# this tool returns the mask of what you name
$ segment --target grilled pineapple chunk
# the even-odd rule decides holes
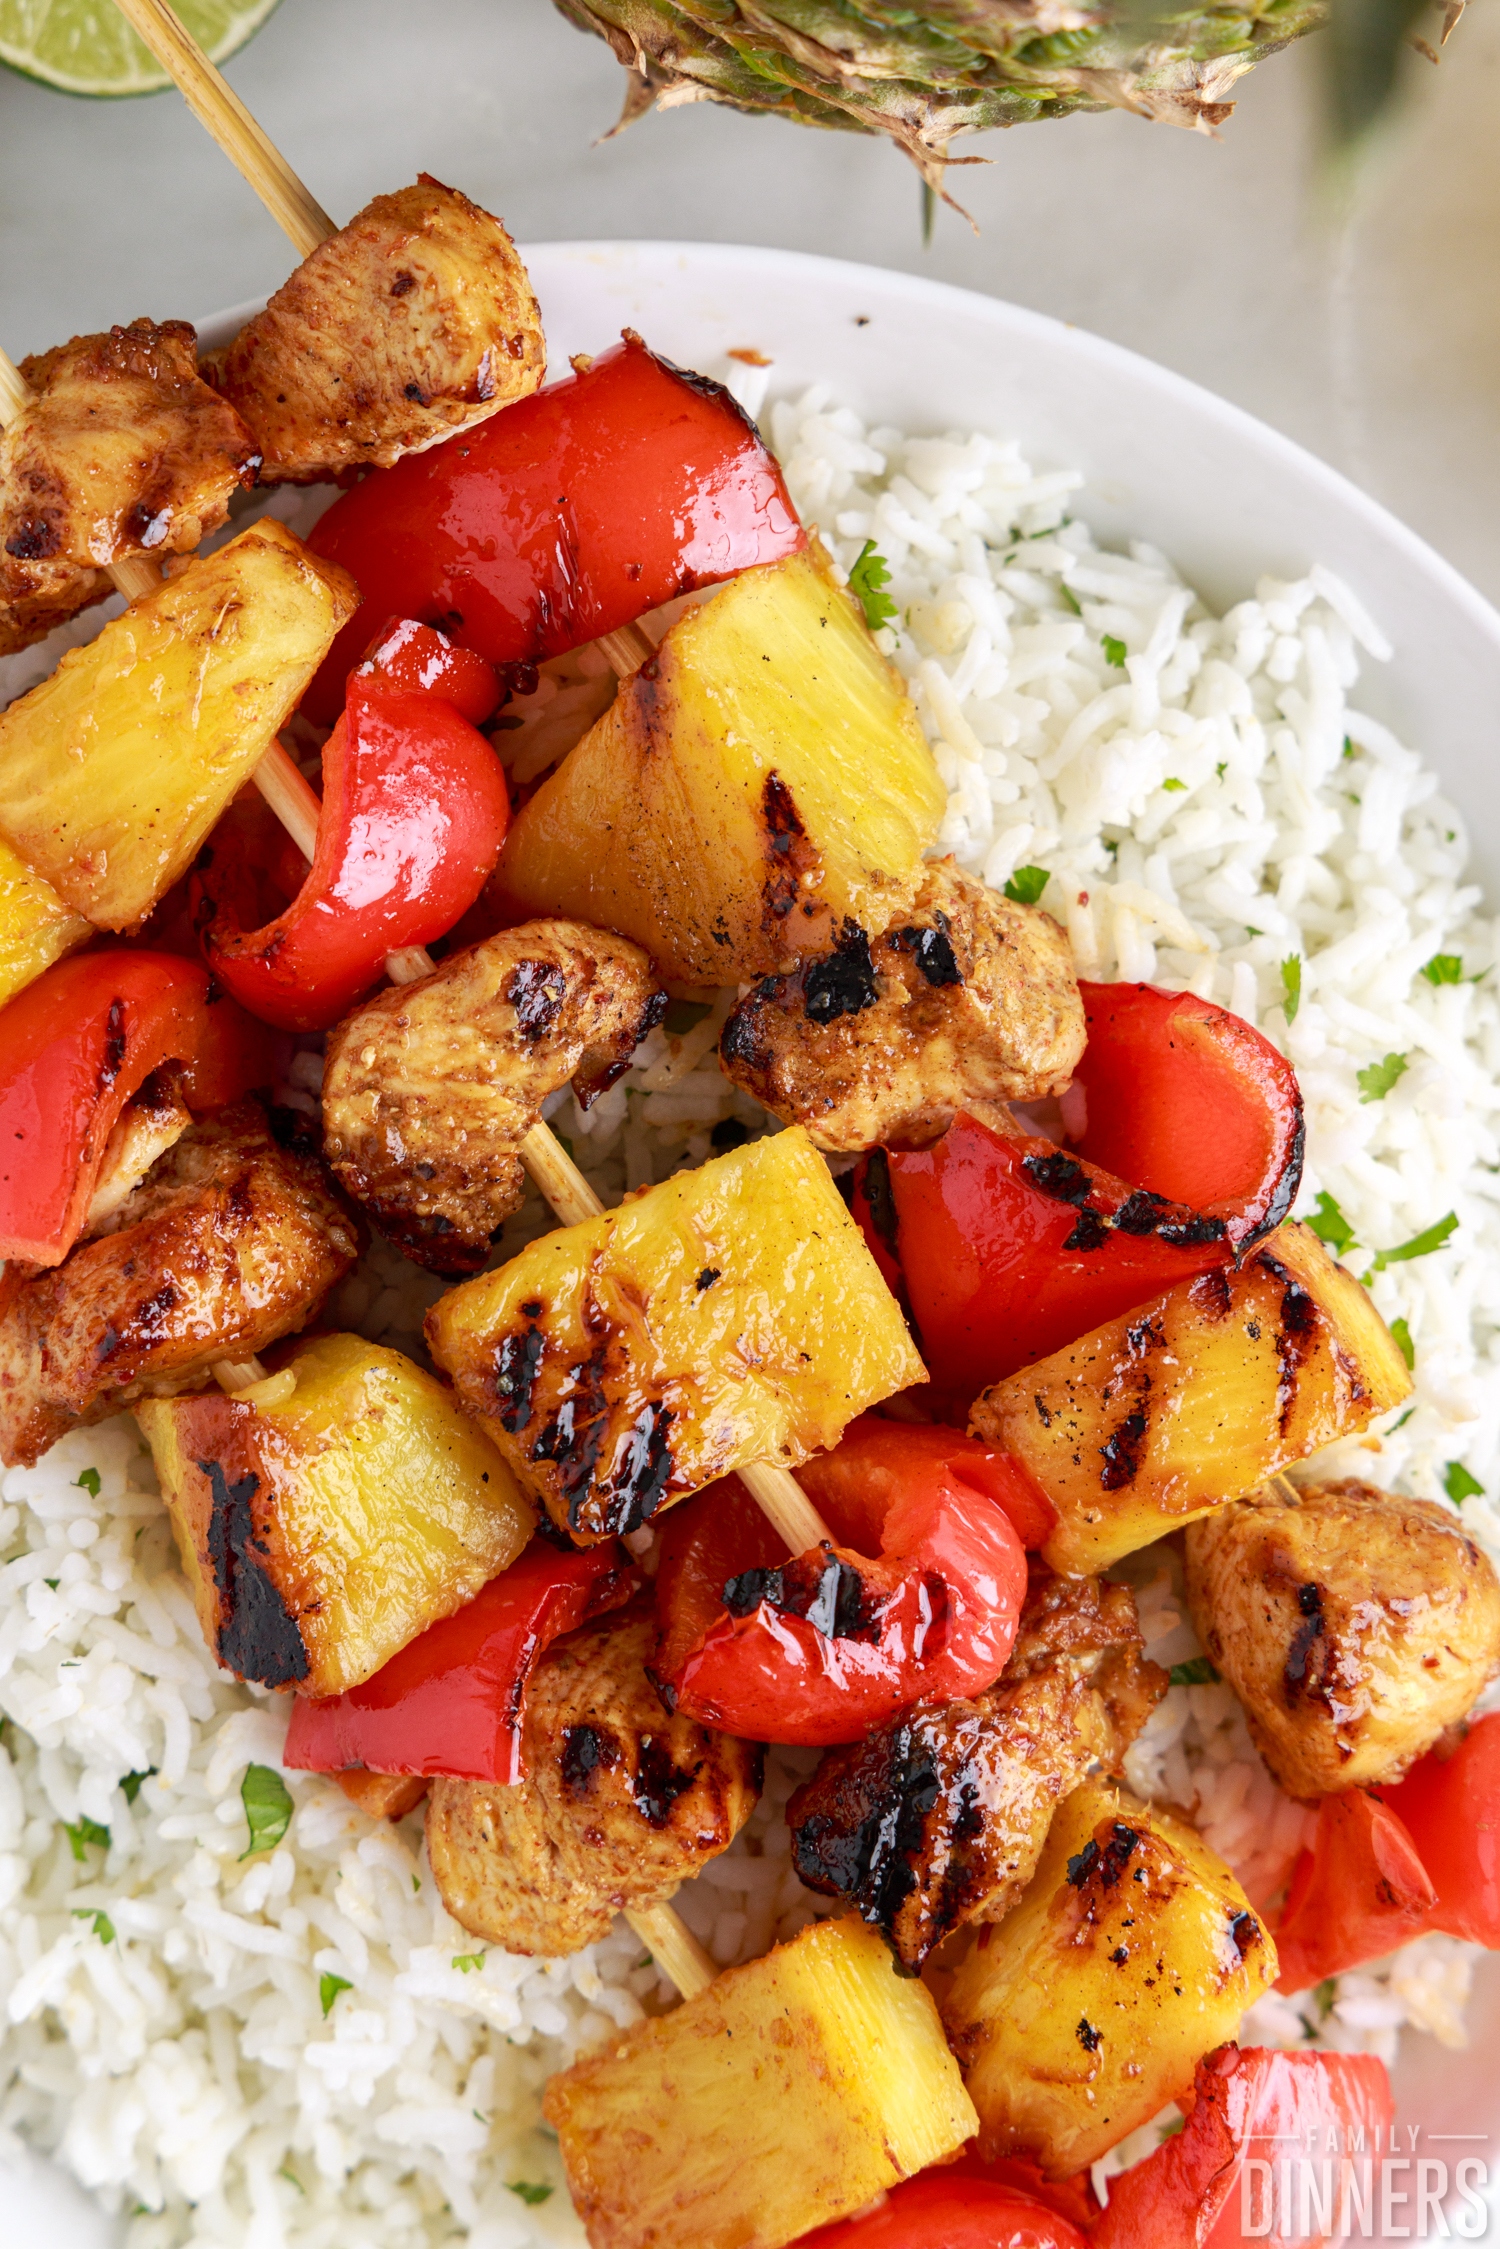
[[[674,2012],[639,2024],[607,2048],[551,2079],[543,2110],[558,2133],[573,2198],[595,2249],[774,2249],[859,2208],[904,2178],[956,2152],[977,2125],[930,1996],[920,1982],[899,1976],[884,1941],[856,1918],[814,1924],[763,1958],[728,1971]]]
[[[659,649],[516,818],[502,854],[493,892],[511,921],[553,913],[608,927],[641,943],[669,983],[718,984],[785,971],[803,955],[830,952],[845,918],[876,935],[914,895],[923,851],[935,838],[946,795],[900,676],[878,651],[855,601],[829,574],[826,555],[813,550],[747,571],[675,624]]]
[[[742,1465],[765,1460],[793,1467],[834,1443],[857,1413],[925,1377],[899,1311],[805,1130],[796,1128],[748,1145],[637,1194],[612,1211],[534,1242],[506,1265],[448,1291],[426,1316],[428,1346],[468,1407],[557,1522],[581,1544],[637,1528],[655,1512]]]
[[[1058,1512],[1058,1525],[1041,1552],[1060,1574],[1093,1574],[1173,1528],[1242,1495],[1278,1469],[1365,1425],[1408,1395],[1413,1384],[1400,1352],[1362,1287],[1333,1261],[1305,1226],[1279,1228],[1237,1271],[1216,1271],[1177,1286],[981,1394],[970,1414],[971,1433],[1024,1459]]]
[[[286,1367],[246,1393],[142,1400],[133,1408],[153,1453],[204,1634],[227,1668],[269,1687],[294,1686],[315,1697],[359,1686],[424,1627],[454,1612],[518,1556],[535,1522],[506,1465],[438,1383],[402,1355],[350,1335],[329,1335],[302,1345]]]
[[[1235,2034],[1242,2012],[1276,1980],[1276,1947],[1230,1871],[1188,1825],[1100,1783],[1086,1782],[1070,1795],[1055,1816],[1036,1875],[1005,1921],[977,1932],[942,2001],[944,2023],[980,2118],[980,2146],[986,2158],[1024,2156],[1058,2179],[1089,2164],[1192,2085],[1197,2059]]]
[[[91,923],[70,911],[48,882],[33,871],[0,835],[0,1007],[6,1003],[56,961],[85,943],[92,934]]]
[[[0,715],[0,833],[75,913],[111,931],[133,928],[187,868],[208,831],[273,740],[358,598],[352,579],[314,555],[281,524],[266,518],[211,556],[201,557],[106,626],[92,642],[65,654],[56,672]]]

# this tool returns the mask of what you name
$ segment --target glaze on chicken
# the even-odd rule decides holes
[[[427,1851],[444,1905],[463,1928],[514,1953],[569,1954],[605,1935],[617,1910],[660,1902],[731,1842],[758,1800],[763,1758],[759,1747],[666,1713],[644,1667],[656,1640],[650,1608],[639,1603],[555,1641],[538,1662],[527,1690],[524,1730],[525,1779],[512,1787],[439,1778],[434,1784],[427,1814]]]
[[[517,1151],[548,1096],[572,1078],[585,1107],[626,1069],[635,1046],[666,1009],[647,955],[628,941],[572,922],[547,919],[505,931],[447,960],[435,974],[414,985],[385,990],[336,1027],[329,1038],[322,1086],[327,1158],[349,1193],[367,1208],[375,1224],[413,1259],[445,1274],[473,1273],[486,1261],[493,1234],[523,1200],[525,1178]]]
[[[980,1103],[1030,1100],[1065,1091],[1084,1047],[1085,1018],[1065,938],[1055,922],[1037,908],[1014,904],[944,862],[929,866],[910,914],[873,941],[858,927],[848,926],[835,953],[758,984],[730,1014],[719,1048],[726,1075],[785,1122],[802,1124],[825,1151],[848,1152],[873,1146],[920,1147],[939,1138],[959,1110]]]
[[[1187,1527],[1187,1594],[1203,1646],[1244,1705],[1252,1736],[1276,1779],[1294,1797],[1309,1799],[1395,1779],[1467,1712],[1500,1664],[1500,1582],[1492,1565],[1456,1515],[1440,1505],[1392,1494],[1354,1480],[1296,1488],[1283,1479]]]
[[[916,1969],[949,1933],[968,1922],[1002,1920],[1035,1870],[1056,1804],[1092,1770],[1114,1771],[1168,1683],[1159,1668],[1143,1661],[1133,1597],[1127,1587],[1093,1578],[1065,1579],[1034,1571],[1011,1660],[996,1686],[981,1697],[916,1708],[860,1742],[830,1751],[788,1805],[794,1862],[805,1884],[825,1894],[843,1897],[886,1933],[903,1962]]]
[[[357,1231],[335,1199],[315,1155],[277,1144],[261,1106],[250,1100],[201,1120],[171,1146],[113,1215],[112,1230],[78,1246],[60,1266],[28,1277],[7,1273],[0,1289],[0,1461],[29,1465],[69,1430],[102,1420],[132,1398],[203,1388],[218,1360],[243,1360],[304,1325],[358,1255]]]
[[[262,481],[314,482],[368,466],[389,466],[406,453],[424,449],[537,389],[546,371],[540,315],[526,272],[501,221],[424,173],[415,185],[376,198],[306,259],[217,359],[209,372],[251,427],[264,455]]]

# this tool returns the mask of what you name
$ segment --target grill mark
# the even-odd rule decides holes
[[[1092,1208],[1084,1207],[1079,1209],[1074,1226],[1062,1245],[1065,1251],[1092,1252],[1106,1247],[1108,1229],[1099,1214]]]
[[[804,1014],[808,1021],[823,1027],[845,1015],[860,1013],[876,1005],[880,996],[867,933],[856,923],[846,922],[833,954],[809,963],[800,973]]]
[[[530,1324],[521,1335],[510,1334],[503,1339],[496,1354],[496,1369],[493,1381],[497,1417],[509,1434],[517,1435],[526,1428],[531,1418],[533,1395],[545,1352],[545,1338],[538,1325]],[[523,1313],[532,1308],[523,1305]]]
[[[666,1493],[674,1465],[669,1439],[674,1414],[659,1401],[644,1406],[628,1433],[607,1490],[608,1495],[597,1526],[620,1534],[640,1528],[656,1510]]]
[[[1276,1260],[1262,1252],[1260,1263],[1284,1285],[1275,1343],[1278,1367],[1276,1406],[1280,1433],[1285,1437],[1296,1404],[1301,1373],[1317,1344],[1321,1331],[1321,1320],[1315,1300]]]
[[[862,1182],[862,1189],[876,1235],[894,1262],[900,1263],[899,1222],[891,1181],[889,1160],[886,1150],[878,1147],[871,1150],[866,1159]]]
[[[1216,1269],[1195,1279],[1190,1288],[1190,1301],[1204,1317],[1217,1323],[1228,1317],[1231,1310],[1231,1294],[1228,1280],[1222,1269]],[[1162,1238],[1166,1239],[1166,1230],[1162,1229]]]
[[[1100,1450],[1104,1464],[1100,1479],[1104,1489],[1114,1491],[1122,1489],[1134,1480],[1139,1471],[1141,1448],[1149,1427],[1144,1398],[1123,1420]]]
[[[583,1795],[591,1788],[595,1771],[611,1769],[619,1760],[619,1748],[612,1735],[603,1730],[584,1723],[564,1728],[559,1771],[565,1789],[573,1796]]]
[[[801,874],[809,857],[805,830],[791,792],[775,770],[768,773],[763,787],[761,811],[769,870],[763,896],[763,921],[782,921],[789,915],[796,902]]]
[[[1042,1157],[1030,1157],[1023,1159],[1022,1167],[1038,1190],[1051,1199],[1073,1205],[1082,1205],[1089,1199],[1092,1183],[1089,1175],[1077,1160],[1065,1154],[1057,1153]]]
[[[220,1617],[216,1648],[222,1661],[240,1676],[271,1688],[293,1684],[307,1677],[311,1663],[302,1636],[276,1585],[253,1553],[267,1551],[254,1534],[251,1504],[261,1479],[251,1470],[231,1484],[220,1461],[200,1459],[195,1463],[210,1485],[211,1507],[207,1533],[208,1560],[219,1597]]]
[[[654,1831],[666,1829],[675,1800],[690,1789],[702,1768],[700,1764],[688,1769],[676,1766],[667,1745],[651,1735],[642,1739],[632,1790],[634,1805]]]
[[[1131,1192],[1126,1201],[1116,1213],[1112,1222],[1116,1229],[1132,1236],[1144,1237],[1154,1233],[1163,1220],[1163,1214],[1171,1208],[1166,1199],[1144,1189],[1136,1189]]]
[[[1230,1918],[1229,1933],[1241,1960],[1245,1959],[1263,1943],[1264,1933],[1258,1920],[1251,1911],[1239,1911]]]
[[[1301,1621],[1293,1631],[1283,1669],[1284,1690],[1288,1704],[1294,1704],[1303,1693],[1318,1694],[1326,1672],[1326,1623],[1323,1610],[1324,1590],[1315,1580],[1298,1587],[1296,1598]]]
[[[1160,1224],[1158,1237],[1170,1247],[1195,1247],[1222,1241],[1227,1235],[1226,1222],[1220,1218],[1202,1215],[1195,1215],[1182,1219],[1176,1219]]]
[[[771,1060],[771,1050],[764,1030],[763,1011],[774,1003],[782,988],[782,979],[768,978],[759,983],[729,1014],[720,1037],[720,1054],[725,1060],[738,1063],[755,1074],[764,1071]]]
[[[113,1086],[124,1063],[127,1042],[126,1035],[124,1001],[118,996],[111,1001],[106,1021],[105,1045],[98,1076],[98,1088],[101,1095]]]
[[[549,961],[527,959],[518,963],[507,980],[504,994],[515,1010],[518,1031],[530,1043],[537,1043],[556,1022],[566,998],[566,980],[560,967]]]
[[[938,988],[963,985],[964,978],[956,958],[951,940],[949,919],[940,909],[934,912],[934,926],[926,928],[911,926],[895,932],[888,941],[895,947],[909,952],[928,984]]]

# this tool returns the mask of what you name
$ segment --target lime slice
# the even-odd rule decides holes
[[[0,63],[59,90],[80,96],[119,97],[155,92],[172,82],[110,0],[0,0]],[[275,8],[278,0],[173,0],[182,23],[214,62],[221,63],[249,40]]]

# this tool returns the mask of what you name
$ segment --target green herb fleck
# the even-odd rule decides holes
[[[1210,1659],[1205,1656],[1198,1656],[1170,1666],[1170,1683],[1175,1686],[1198,1686],[1219,1682],[1221,1675]]]
[[[76,1824],[65,1824],[65,1831],[68,1836],[74,1860],[79,1863],[84,1863],[88,1848],[92,1847],[107,1851],[111,1840],[109,1828],[86,1817],[81,1817]]]
[[[246,1769],[242,1783],[241,1795],[249,1832],[249,1846],[241,1856],[242,1860],[275,1847],[286,1836],[294,1809],[293,1800],[280,1774],[264,1765],[251,1764]]]
[[[101,1488],[101,1474],[96,1468],[90,1467],[83,1471],[75,1481],[75,1486],[87,1492],[90,1497],[98,1499]]]
[[[1060,597],[1069,610],[1076,616],[1082,616],[1081,606],[1069,586],[1064,583],[1059,583],[1058,590]]]
[[[872,540],[867,540],[849,573],[849,587],[863,607],[867,623],[872,631],[880,630],[896,613],[896,605],[882,590],[890,581],[891,574],[888,565]]]
[[[546,2202],[552,2195],[555,2190],[550,2184],[541,2184],[523,2181],[507,2182],[508,2190],[529,2206],[538,2206]]]
[[[1315,1212],[1307,1217],[1305,1221],[1311,1231],[1339,1257],[1358,1246],[1352,1229],[1334,1198],[1326,1192],[1319,1192]]]
[[[282,2165],[276,2175],[284,2179],[295,2188],[298,2193],[305,2196],[305,2188],[294,2172],[288,2166]]]
[[[1186,790],[1187,784],[1179,778],[1172,777],[1164,780],[1161,786],[1165,792],[1180,792]]]
[[[107,1914],[101,1910],[81,1909],[73,1909],[73,1917],[90,1922],[95,1935],[102,1942],[106,1944],[114,1942],[116,1935],[114,1927]]]
[[[58,1589],[60,1582],[60,1578],[48,1578],[43,1581],[48,1588],[54,1590]]]
[[[325,1972],[320,1976],[319,1993],[322,2015],[326,2020],[336,1999],[342,1992],[353,1988],[351,1982],[331,1972]]]
[[[1456,1214],[1451,1212],[1407,1242],[1388,1250],[1379,1251],[1375,1258],[1371,1272],[1378,1272],[1393,1264],[1408,1261],[1434,1252],[1443,1245],[1459,1224]]]
[[[1320,2020],[1326,2020],[1334,2004],[1336,1993],[1336,1980],[1332,1976],[1325,1979],[1315,1987],[1312,1996]]]
[[[1288,1027],[1294,1022],[1300,1007],[1302,962],[1299,956],[1289,956],[1280,963],[1280,972],[1284,995],[1283,1010]]]
[[[1124,668],[1127,654],[1126,642],[1110,634],[1101,635],[1101,646],[1109,664],[1117,668]]]
[[[118,1784],[128,1804],[132,1805],[136,1802],[142,1785],[147,1778],[155,1776],[156,1768],[148,1768],[143,1771],[133,1771],[124,1775]]]
[[[1397,1345],[1409,1371],[1414,1368],[1415,1352],[1408,1324],[1404,1317],[1397,1317],[1389,1323],[1390,1334]]]
[[[680,1038],[685,1036],[708,1016],[712,1011],[710,1004],[681,999],[670,1000],[662,1025],[669,1035]]]
[[[1436,954],[1423,966],[1421,973],[1433,986],[1456,985],[1462,982],[1462,956],[1454,954]]]
[[[1356,754],[1354,745],[1350,736],[1346,734],[1343,739],[1342,756],[1346,760],[1352,760]]]
[[[1227,770],[1227,760],[1216,763],[1216,778],[1222,780]]]
[[[484,1964],[485,1953],[481,1951],[472,1954],[452,1956],[451,1964],[453,1968],[464,1974],[481,1970]]]
[[[1004,894],[1010,901],[1030,906],[1039,901],[1050,878],[1048,871],[1040,867],[1028,865],[1017,869],[1004,885]]]
[[[1447,1496],[1459,1506],[1468,1498],[1483,1495],[1484,1488],[1460,1462],[1449,1462],[1442,1480]]]
[[[1360,1070],[1357,1074],[1361,1104],[1368,1103],[1384,1098],[1408,1069],[1407,1056],[1403,1053],[1389,1053],[1380,1061]]]
[[[413,1874],[411,1878],[413,1893],[420,1896],[421,1886],[421,1880],[419,1875]]]
[[[1416,1410],[1415,1404],[1408,1407],[1388,1433],[1393,1434],[1400,1430],[1412,1417]]]

